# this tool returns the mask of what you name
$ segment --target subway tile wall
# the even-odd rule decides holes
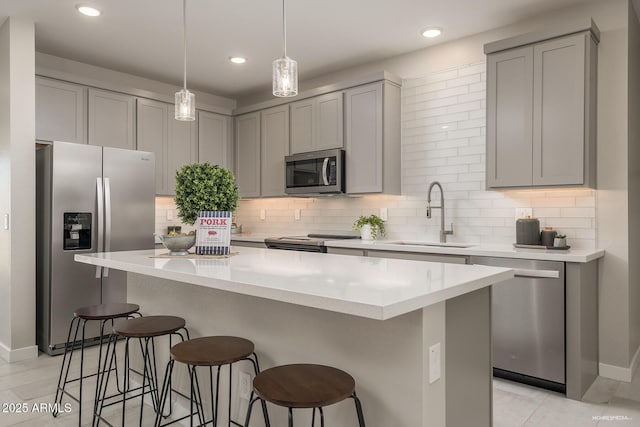
[[[380,214],[380,208],[388,208],[387,232],[390,239],[439,240],[440,210],[436,209],[431,220],[425,217],[426,195],[430,181],[438,181],[444,186],[447,229],[453,223],[454,235],[447,238],[452,242],[485,243],[515,243],[515,207],[530,207],[534,217],[540,218],[541,226],[550,226],[566,234],[570,245],[575,248],[596,248],[596,214],[597,192],[589,189],[561,189],[485,191],[485,109],[486,63],[475,63],[404,81],[402,92],[402,196],[375,195],[355,197],[289,198],[242,200],[237,211],[237,222],[243,225],[243,230],[278,235],[305,234],[309,232],[350,232],[352,223],[359,215]],[[156,227],[167,227],[166,212],[174,208],[171,199],[165,199],[158,204]],[[439,205],[439,194],[435,189],[432,195],[434,205]],[[294,220],[295,209],[300,209],[300,220]],[[260,220],[260,210],[265,210],[265,220]]]

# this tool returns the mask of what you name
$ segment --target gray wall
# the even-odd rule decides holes
[[[640,25],[638,12],[640,1],[635,0],[629,3],[629,32],[628,61],[629,65],[628,72],[628,107],[629,121],[628,134],[629,154],[628,158],[629,182],[629,260],[640,260],[640,110],[640,52]],[[640,346],[640,262],[630,262],[629,277],[630,346],[630,357],[633,357],[633,351]]]
[[[32,21],[19,18],[7,18],[0,29],[0,220],[4,214],[10,214],[11,224],[9,230],[4,230],[4,221],[0,221],[0,355],[10,361],[37,356],[35,344],[35,195],[35,65],[34,26]]]
[[[600,269],[600,358],[602,373],[608,376],[619,376],[628,372],[631,360],[640,342],[635,331],[640,309],[636,286],[630,286],[630,255],[638,254],[637,249],[630,249],[629,192],[630,176],[628,168],[629,142],[629,115],[631,106],[627,100],[628,81],[638,75],[628,73],[629,44],[628,39],[628,0],[598,0],[543,15],[512,25],[377,62],[355,67],[300,83],[301,90],[307,89],[381,70],[389,71],[404,79],[419,77],[429,73],[485,60],[483,49],[485,43],[529,32],[534,32],[578,24],[587,25],[592,17],[602,32],[599,46],[598,83],[598,140],[597,246],[607,252]],[[273,98],[267,90],[237,100],[239,107]],[[633,222],[634,232],[638,228]]]

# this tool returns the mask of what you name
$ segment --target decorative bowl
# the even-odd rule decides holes
[[[169,235],[157,235],[160,240],[165,247],[165,248],[169,250],[169,255],[187,255],[189,254],[188,250],[195,245],[196,241],[196,235],[194,234],[192,235],[171,236]]]

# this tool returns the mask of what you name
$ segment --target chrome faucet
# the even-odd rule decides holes
[[[440,239],[440,243],[446,243],[446,235],[453,235],[453,222],[451,225],[451,230],[445,230],[445,215],[444,194],[443,189],[441,185],[438,181],[435,181],[430,184],[428,191],[426,210],[426,217],[431,219],[432,215],[432,209],[441,209],[441,216]],[[432,207],[431,204],[431,193],[434,186],[438,186],[440,190],[441,195],[440,202],[440,206]]]

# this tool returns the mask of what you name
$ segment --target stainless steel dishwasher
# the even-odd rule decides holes
[[[563,262],[483,257],[471,257],[470,262],[474,264],[511,268],[515,270],[513,279],[501,282],[493,286],[492,295],[493,365],[494,376],[501,377],[565,393],[566,389],[565,368],[565,270]]]

